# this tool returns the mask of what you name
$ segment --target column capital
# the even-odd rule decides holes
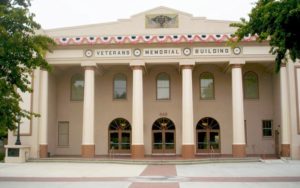
[[[185,59],[187,60],[183,60],[179,62],[180,67],[183,69],[192,69],[195,65],[195,61],[193,60]]]
[[[82,63],[81,61],[81,66],[85,68],[90,68],[97,67],[97,66],[96,62],[90,61],[83,61]]]
[[[131,61],[129,65],[131,65],[129,66],[133,68],[136,67],[144,67],[145,66],[145,62],[140,60],[133,60],[135,61]]]
[[[242,66],[242,64],[231,64],[231,66],[230,64],[231,68],[241,68]]]
[[[40,68],[40,71],[44,71],[49,72],[46,68]]]
[[[280,66],[281,67],[286,67],[288,65],[286,63],[282,62]]]
[[[244,59],[238,58],[232,58],[234,59],[230,59],[229,64],[230,65],[232,65],[232,67],[241,66],[245,64],[246,63]]]

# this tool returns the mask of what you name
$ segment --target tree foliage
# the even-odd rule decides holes
[[[29,118],[34,114],[30,112],[20,108],[19,103],[22,99],[17,91],[26,92],[31,92],[32,90],[30,82],[30,78],[33,69],[35,69],[39,67],[48,69],[49,66],[44,58],[46,51],[49,51],[54,42],[51,38],[36,34],[36,31],[40,30],[40,25],[33,20],[34,14],[30,13],[28,8],[30,5],[30,0],[0,0],[0,130],[10,129],[11,130],[15,129],[16,125],[20,120],[22,118]]]
[[[258,0],[255,7],[254,7],[249,15],[249,22],[243,18],[241,19],[241,23],[232,23],[231,26],[238,28],[235,34],[238,38],[238,42],[242,40],[245,36],[252,35],[258,35],[258,41],[268,40],[271,47],[270,53],[277,55],[275,60],[276,64],[276,70],[278,71],[283,60],[286,60],[286,54],[295,62],[295,60],[300,58],[300,0]]]

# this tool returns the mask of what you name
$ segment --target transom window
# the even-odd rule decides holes
[[[204,100],[209,100],[214,99],[215,96],[214,91],[214,78],[212,73],[207,72],[200,74],[200,98]]]
[[[257,74],[251,71],[245,73],[243,78],[244,86],[244,98],[247,99],[258,99],[259,94],[258,87],[258,78]]]
[[[72,76],[71,81],[71,100],[74,101],[82,101],[84,96],[84,76],[81,74],[76,74]]]
[[[127,97],[127,80],[125,75],[121,74],[117,74],[116,76],[115,74],[113,86],[114,87],[113,96],[114,99],[126,99]]]
[[[262,123],[262,129],[263,137],[272,137],[273,135],[272,121],[270,120],[263,120]]]
[[[160,100],[166,100],[170,99],[170,79],[168,74],[164,73],[160,73],[157,77],[157,99]]]

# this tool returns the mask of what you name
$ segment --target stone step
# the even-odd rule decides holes
[[[212,158],[198,159],[184,160],[174,159],[170,160],[166,159],[161,160],[159,159],[135,159],[137,160],[131,159],[112,159],[86,158],[58,158],[54,158],[32,159],[30,159],[26,162],[58,162],[79,163],[102,163],[123,164],[130,164],[151,165],[170,165],[191,164],[198,164],[219,163],[231,163],[252,162],[261,162],[261,159],[256,157],[238,158]]]

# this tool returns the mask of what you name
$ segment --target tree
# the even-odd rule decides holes
[[[44,58],[46,51],[50,51],[51,47],[55,44],[51,38],[35,34],[40,29],[40,25],[33,20],[34,14],[30,13],[28,8],[30,5],[30,0],[0,0],[0,133],[7,129],[11,130],[15,129],[21,118],[31,118],[32,115],[38,115],[20,108],[19,103],[21,100],[18,90],[22,92],[32,92],[29,78],[33,70],[39,67],[42,68],[49,69],[49,65]]]
[[[268,40],[271,47],[270,53],[276,55],[275,64],[276,62],[276,71],[279,71],[282,61],[285,60],[287,55],[295,62],[295,60],[300,58],[300,32],[299,28],[300,24],[300,0],[258,0],[255,7],[254,7],[249,15],[249,22],[242,18],[240,23],[232,23],[231,26],[238,27],[237,31],[234,33],[237,38],[237,42],[241,41],[245,36],[254,35],[258,35],[258,40],[261,41]]]

